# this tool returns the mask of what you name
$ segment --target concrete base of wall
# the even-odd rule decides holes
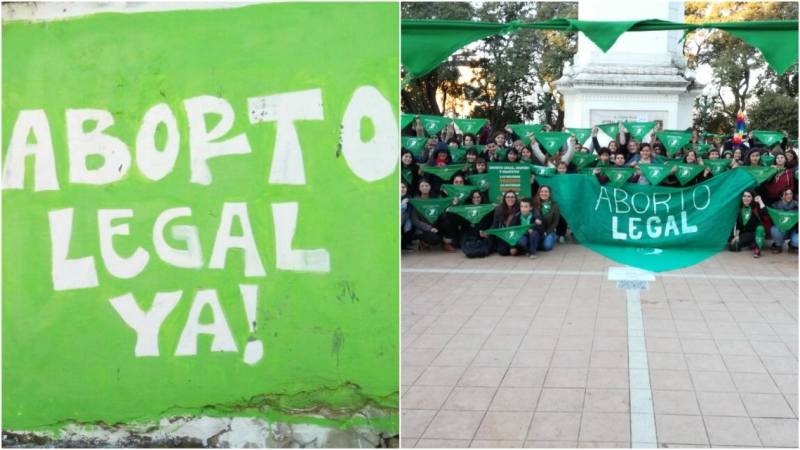
[[[18,447],[95,448],[104,447],[171,448],[397,448],[399,443],[398,437],[372,430],[367,427],[356,427],[342,430],[315,425],[303,424],[270,423],[258,418],[221,418],[203,416],[199,417],[179,417],[164,419],[157,423],[140,423],[109,425],[69,425],[58,432],[48,431],[42,432],[2,431],[2,447]]]

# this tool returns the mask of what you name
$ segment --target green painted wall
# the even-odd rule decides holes
[[[390,410],[398,407],[399,363],[399,264],[397,227],[396,134],[379,132],[397,125],[398,4],[288,4],[254,5],[238,9],[97,15],[76,19],[38,23],[11,22],[3,25],[3,283],[3,429],[47,429],[70,421],[111,423],[153,419],[176,414],[257,415],[302,423],[320,406],[339,413],[338,426],[352,424],[349,413],[369,404]],[[296,120],[281,132],[288,136],[293,125],[301,145],[304,185],[269,182],[275,156],[288,146],[276,146],[277,121],[251,122],[248,99],[320,89],[322,120]],[[75,136],[93,131],[96,120],[74,126],[72,153],[68,144],[68,110],[107,110],[114,123],[102,132],[123,142],[132,156],[129,169],[120,162],[122,179],[104,184],[71,183],[70,164],[82,150],[97,150],[103,141],[80,142]],[[190,127],[185,101],[202,96],[220,97],[232,107],[234,118],[230,130],[217,114],[205,115],[205,128],[226,130],[215,142],[228,142],[242,134],[251,152],[209,158],[210,184],[194,183],[191,159]],[[34,157],[28,157],[21,190],[12,186],[22,173],[8,161],[14,126],[23,131],[21,111],[43,111],[51,134],[58,190],[34,190]],[[141,172],[137,140],[146,112],[162,103],[175,115],[179,142],[174,169],[155,181]],[[67,259],[93,258],[98,287],[56,290],[53,277],[54,247],[48,213],[74,208]],[[196,226],[202,251],[202,268],[181,268],[164,262],[155,249],[153,227],[162,212],[177,207],[190,207],[193,215],[172,220],[165,228],[165,244],[184,251],[188,245],[172,235],[173,225]],[[230,249],[221,268],[209,268],[225,204],[244,203],[258,255],[246,276],[244,250]],[[179,299],[160,326],[156,344],[140,343],[142,352],[159,356],[136,356],[137,334],[109,300],[130,294],[144,314],[151,310],[157,293],[171,293]],[[112,221],[113,226],[128,225],[129,235],[113,236],[113,250],[126,259],[139,248],[150,256],[142,271],[127,280],[111,274],[101,253],[98,210],[131,209],[133,216]],[[183,352],[195,341],[197,354],[175,355],[198,293],[211,298],[216,293],[224,320],[208,304],[201,309],[199,324],[218,323],[216,345],[229,351],[212,351],[213,335],[187,336]],[[313,271],[297,270],[286,249],[294,202],[298,207],[291,247],[294,251],[324,249],[329,256],[329,272],[320,261]],[[251,332],[240,285],[257,286],[256,330]],[[359,141],[378,143],[362,148],[342,137],[347,107],[352,107]],[[47,135],[24,132],[17,148],[47,147]],[[142,134],[160,150],[170,146],[166,125],[160,124],[155,134]],[[247,340],[262,342],[264,355],[245,363]],[[382,154],[391,154],[391,161],[374,170],[363,165]],[[371,425],[397,431],[397,411],[389,418]],[[96,154],[85,159],[88,170],[101,168],[106,161]],[[367,104],[375,117],[359,120],[355,105]],[[247,235],[241,221],[236,218],[229,234]],[[368,85],[372,96],[354,100],[354,92]],[[66,271],[66,286],[82,278],[79,273]],[[233,343],[225,341],[224,328],[229,328]],[[285,236],[276,242],[276,225]],[[202,135],[202,127],[195,121],[193,130]],[[377,145],[392,138],[395,145]]]

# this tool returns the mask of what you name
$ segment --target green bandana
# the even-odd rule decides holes
[[[532,225],[533,220],[535,216],[531,213],[529,213],[527,217],[526,217],[521,214],[520,215],[520,221],[521,225]]]
[[[720,159],[714,160],[708,159],[703,161],[705,165],[710,168],[711,174],[715,176],[720,174],[724,172],[729,169],[732,160],[726,159]]]
[[[775,226],[777,226],[780,231],[785,232],[789,230],[798,223],[798,211],[786,211],[769,207],[766,207],[767,211]]]
[[[547,177],[553,177],[556,173],[556,169],[554,168],[542,166],[531,164],[530,167],[532,173],[536,176]]]
[[[544,125],[534,124],[509,124],[509,126],[515,134],[517,134],[523,142],[528,145],[532,142],[528,136],[529,133],[538,134],[544,127]]]
[[[761,165],[766,166],[772,166],[774,161],[775,161],[775,156],[769,155],[762,155],[760,159],[760,161]]]
[[[622,124],[635,140],[640,141],[657,125],[657,122],[622,122]]]
[[[485,123],[486,123],[487,119],[453,119],[455,123],[462,132],[463,133],[470,133],[474,134],[478,133]]]
[[[464,149],[457,149],[451,148],[449,149],[451,154],[452,160],[454,163],[458,163],[462,162],[466,154],[466,150]]]
[[[688,150],[695,150],[697,154],[698,157],[704,157],[712,145],[708,144],[693,144],[689,143],[684,147]]]
[[[477,224],[487,215],[493,212],[495,209],[494,205],[488,204],[482,204],[480,205],[470,205],[450,207],[449,212],[456,214],[465,219],[472,224]]]
[[[586,153],[575,153],[572,158],[572,162],[574,163],[576,167],[580,169],[586,167],[598,158],[597,154]]]
[[[551,208],[551,202],[548,202],[550,201],[542,203],[542,205],[541,212],[543,216],[548,214]]]
[[[462,166],[455,165],[439,166],[426,166],[421,166],[422,172],[430,173],[436,176],[445,181],[451,180],[456,173],[462,169]]]
[[[411,169],[402,169],[401,172],[402,177],[405,182],[410,185],[412,182],[413,178]]]
[[[500,161],[505,161],[507,154],[509,149],[503,148],[498,148],[496,151],[497,156]]]
[[[701,172],[706,168],[702,165],[696,164],[681,163],[677,165],[677,171],[675,172],[675,176],[678,180],[682,186],[692,180]]]
[[[453,120],[445,117],[426,115],[420,115],[420,121],[424,128],[426,132],[430,135],[436,134],[449,124]]]
[[[652,185],[657,185],[667,177],[670,173],[671,167],[666,165],[660,164],[637,164],[643,174]]]
[[[476,152],[477,151],[479,155],[484,151],[485,145],[473,145],[472,147],[476,148]],[[471,148],[470,147],[466,147],[469,148]]]
[[[569,139],[570,135],[569,133],[557,132],[550,132],[548,133],[541,133],[536,136],[536,138],[542,147],[551,155],[555,155],[562,147],[565,142]]]
[[[435,222],[452,202],[452,198],[441,198],[439,199],[410,199],[409,203],[431,224]]]
[[[402,129],[409,125],[414,119],[416,117],[412,114],[401,114],[401,122],[400,129]]]
[[[604,124],[596,125],[598,129],[604,133],[613,140],[615,139],[619,131],[618,123],[610,123],[608,124]]]
[[[485,233],[499,237],[501,239],[510,245],[515,246],[519,240],[527,230],[527,229],[531,228],[531,225],[521,225],[512,227],[500,228],[485,230]]]
[[[778,170],[770,167],[760,166],[739,166],[739,168],[748,173],[760,184],[768,180],[777,174]]]
[[[582,145],[586,143],[591,137],[592,128],[568,128],[568,132],[576,135],[576,141]]]
[[[458,204],[461,205],[466,201],[469,195],[475,188],[474,186],[465,185],[461,185],[443,184],[441,189],[446,192],[447,196],[451,198],[455,196],[458,200]]]
[[[756,229],[755,238],[756,244],[759,249],[763,249],[763,242],[766,237],[766,232],[764,227],[759,225]]]
[[[488,190],[488,172],[483,174],[473,174],[469,176],[469,183],[474,187],[478,187],[482,192]]]
[[[742,224],[746,226],[746,225],[749,221],[752,214],[752,207],[750,206],[743,206],[742,209],[741,214]]]
[[[413,153],[417,152],[423,148],[428,139],[424,137],[417,137],[401,136],[401,145],[405,148]]]
[[[666,150],[668,155],[672,156],[675,154],[691,140],[691,132],[675,131],[658,131],[656,135]]]
[[[781,142],[784,137],[783,133],[779,132],[763,131],[753,131],[753,135],[762,142],[765,146],[770,147],[777,143]]]
[[[612,168],[610,167],[604,170],[605,175],[607,175],[611,184],[615,187],[619,188],[623,186],[635,172],[635,168],[621,167],[616,167]]]
[[[602,169],[599,165],[598,167],[589,167],[581,168],[577,171],[581,174],[586,175],[595,176],[594,171],[597,168],[601,168],[601,172],[602,174]]]

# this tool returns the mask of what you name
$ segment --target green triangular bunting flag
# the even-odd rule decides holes
[[[426,132],[430,135],[435,134],[442,130],[448,123],[452,122],[452,119],[444,117],[427,115],[420,115],[420,120]]]
[[[466,154],[466,149],[458,149],[450,148],[451,157],[453,162],[456,163],[462,162]]]
[[[474,187],[478,187],[482,192],[488,190],[488,174],[473,174],[469,176],[469,183]]]
[[[475,186],[463,185],[442,184],[442,190],[445,191],[448,197],[454,197],[458,198],[458,204],[460,205],[464,204],[468,196],[471,191],[475,190]]]
[[[414,153],[418,152],[419,150],[423,148],[428,139],[429,138],[423,137],[416,137],[402,136],[401,139],[402,148],[403,147]]]
[[[635,172],[635,168],[619,167],[615,167],[613,168],[609,167],[604,170],[604,172],[609,178],[609,182],[615,187],[619,188],[623,186],[633,174]]]
[[[672,156],[691,140],[691,132],[667,131],[662,131],[660,132],[655,132],[658,138],[666,150],[668,155]]]
[[[585,175],[595,176],[594,171],[594,170],[599,167],[585,167],[583,168],[578,169],[578,173]],[[602,167],[601,169],[601,174],[602,172]]]
[[[544,149],[551,155],[555,155],[562,147],[565,142],[569,139],[570,135],[569,133],[557,132],[550,132],[548,133],[541,133],[536,136],[537,140]]]
[[[695,144],[689,143],[684,147],[688,150],[695,150],[697,154],[698,157],[704,157],[706,153],[707,153],[711,146],[710,144]]]
[[[505,161],[507,154],[509,149],[505,148],[498,148],[496,151],[496,153],[500,161]]]
[[[519,226],[493,229],[485,230],[485,233],[496,236],[512,246],[516,245],[519,240],[527,230],[534,225],[521,225]]]
[[[720,159],[712,160],[708,159],[703,161],[705,166],[709,167],[712,175],[716,175],[715,176],[724,172],[730,167],[731,163],[731,159]]]
[[[414,115],[412,114],[401,114],[401,122],[400,129],[402,129],[409,125],[414,119]]]
[[[442,198],[438,199],[410,199],[409,201],[416,210],[421,214],[431,223],[435,222],[439,217],[452,202],[452,198]]]
[[[556,172],[556,168],[541,166],[530,164],[531,173],[537,176],[550,177],[554,176]]]
[[[753,135],[763,143],[766,147],[771,147],[777,143],[781,142],[784,136],[782,132],[760,131],[753,131]]]
[[[632,137],[638,141],[640,141],[658,124],[655,122],[622,122],[622,124]]]
[[[685,185],[688,182],[695,178],[695,176],[705,169],[705,167],[701,165],[697,164],[690,164],[682,163],[677,165],[677,169],[675,175],[681,185]]]
[[[667,177],[671,171],[671,167],[663,164],[637,164],[643,174],[647,179],[651,185],[657,185]]]
[[[611,138],[613,141],[618,133],[618,123],[611,123],[609,124],[604,124],[596,125],[599,129]]]
[[[476,134],[481,128],[485,123],[487,119],[453,119],[456,124],[460,130],[464,133],[469,133]]]
[[[778,209],[774,209],[770,207],[766,207],[768,213],[774,224],[778,227],[780,231],[785,232],[795,226],[798,222],[798,211],[785,211]]]
[[[471,223],[476,224],[482,220],[486,215],[492,213],[495,209],[494,205],[488,204],[482,204],[480,205],[471,205],[450,207],[449,211],[462,217]]]
[[[776,157],[770,154],[765,154],[761,156],[760,161],[763,166],[772,166],[774,162],[775,158]]]
[[[439,166],[425,166],[421,166],[422,172],[430,173],[440,178],[445,181],[451,180],[456,173],[462,169],[462,166],[457,165]]]
[[[576,138],[576,141],[582,145],[586,143],[591,137],[592,128],[569,128],[567,132],[575,134]]]
[[[531,141],[527,134],[531,133],[538,134],[544,127],[544,125],[536,124],[510,124],[509,126],[513,132],[517,134],[526,145],[529,145]]]
[[[740,166],[739,168],[746,171],[760,184],[774,176],[777,172],[777,170],[770,167],[762,166]]]
[[[587,166],[597,159],[598,156],[596,154],[584,153],[575,153],[572,158],[572,162],[575,164],[577,168],[581,169]]]

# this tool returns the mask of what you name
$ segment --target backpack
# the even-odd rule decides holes
[[[470,259],[475,258],[486,258],[490,253],[490,239],[482,239],[473,235],[467,235],[461,244],[462,249],[466,257]]]

